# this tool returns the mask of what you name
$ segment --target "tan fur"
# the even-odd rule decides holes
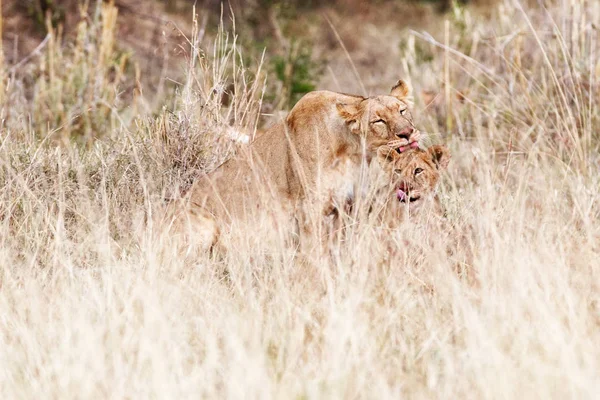
[[[168,247],[177,246],[177,253],[194,255],[196,251],[207,251],[216,243],[220,232],[217,222],[213,216],[207,210],[197,207],[192,207],[187,198],[172,201],[162,212],[157,214],[158,229],[156,231],[160,240],[169,243]]]
[[[413,149],[400,153],[395,150],[385,146],[381,147],[378,151],[379,162],[388,178],[385,186],[377,192],[381,194],[381,198],[386,204],[387,216],[408,211],[414,212],[425,204],[432,202],[437,209],[439,205],[435,193],[435,189],[440,177],[441,171],[447,168],[451,157],[449,150],[444,146],[436,145],[430,147],[426,150],[418,149]],[[406,194],[402,202],[399,197],[399,190]]]
[[[336,206],[353,198],[355,181],[362,165],[368,164],[382,145],[405,146],[418,140],[420,134],[414,127],[407,100],[409,93],[407,84],[400,80],[392,90],[391,94],[366,98],[327,91],[308,92],[293,108],[285,120],[273,126],[261,135],[250,145],[242,149],[238,154],[211,173],[198,180],[187,194],[190,208],[202,209],[220,223],[246,217],[256,211],[270,210],[275,203],[288,202],[284,207],[289,210],[305,199],[331,203],[320,207]]]

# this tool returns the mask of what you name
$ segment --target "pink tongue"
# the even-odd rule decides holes
[[[419,146],[418,142],[413,142],[406,146],[400,146],[398,149],[400,153],[401,153],[406,150],[410,148],[414,149],[419,147]]]
[[[406,194],[403,190],[399,189],[397,189],[397,197],[399,201],[404,201],[406,198]]]

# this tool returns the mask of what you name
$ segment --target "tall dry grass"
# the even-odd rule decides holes
[[[387,61],[404,65],[416,90],[438,84],[436,100],[427,106],[416,96],[419,124],[433,141],[447,141],[454,157],[439,192],[448,217],[442,225],[420,218],[392,230],[364,219],[349,225],[345,240],[333,243],[329,258],[309,247],[295,248],[290,226],[264,223],[223,235],[231,251],[221,256],[185,256],[153,238],[143,220],[157,210],[165,196],[189,185],[194,176],[217,165],[235,147],[227,133],[253,130],[258,116],[263,80],[259,65],[241,65],[236,39],[222,31],[212,43],[197,30],[190,40],[189,74],[171,106],[153,115],[136,116],[119,104],[115,64],[105,70],[101,61],[111,59],[111,6],[99,7],[97,22],[83,27],[80,38],[95,30],[106,32],[87,41],[83,55],[50,41],[28,65],[35,73],[20,75],[4,64],[0,161],[0,392],[1,398],[594,398],[600,389],[600,275],[600,167],[598,127],[598,3],[587,1],[547,3],[547,9],[529,8],[512,1],[501,2],[491,20],[479,19],[459,9],[438,39],[416,31],[407,37],[403,59]],[[220,97],[227,81],[236,85],[228,107]],[[79,132],[94,140],[78,145]],[[423,48],[435,56],[431,59],[422,57]],[[70,123],[75,114],[84,122]]]

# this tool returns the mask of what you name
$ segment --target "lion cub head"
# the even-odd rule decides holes
[[[451,157],[448,149],[444,146],[434,145],[425,150],[415,148],[401,153],[385,145],[377,150],[379,162],[389,179],[389,188],[393,191],[395,200],[413,209],[421,205],[424,201],[433,197],[434,190],[439,180],[441,171],[447,168]]]
[[[351,101],[336,104],[338,112],[353,133],[365,137],[369,148],[373,153],[383,144],[402,152],[408,149],[418,147],[418,141],[420,137],[419,131],[415,128],[409,106],[408,98],[411,93],[408,84],[400,79],[392,89],[390,95],[382,95],[368,98],[358,97]]]

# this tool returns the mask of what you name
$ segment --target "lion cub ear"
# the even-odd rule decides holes
[[[360,133],[359,110],[358,105],[356,104],[337,103],[336,107],[339,114],[344,120],[348,125],[351,131],[356,134]]]
[[[438,169],[442,170],[447,168],[451,158],[450,150],[446,146],[440,145],[433,145],[427,149],[427,151],[431,157],[435,164]]]
[[[379,163],[382,165],[393,162],[394,161],[399,158],[400,154],[393,148],[385,145],[384,146],[380,146],[377,150],[377,154]]]
[[[393,87],[391,91],[390,95],[395,97],[402,101],[406,102],[411,93],[411,90],[409,85],[404,80],[400,79]]]

